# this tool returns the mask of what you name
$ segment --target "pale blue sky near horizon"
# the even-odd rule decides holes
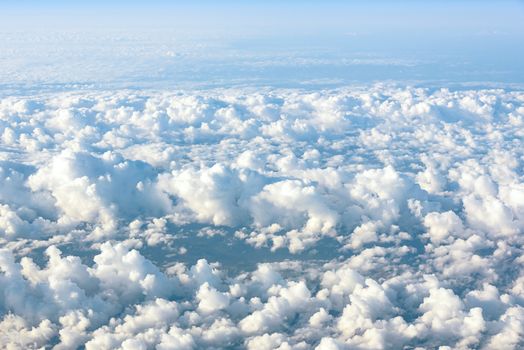
[[[128,1],[121,0],[69,1],[61,0],[45,1],[27,0],[9,1],[4,0],[0,5],[0,17],[4,26],[54,25],[58,26],[109,25],[120,25],[141,24],[150,26],[159,25],[187,25],[193,27],[224,27],[238,25],[246,26],[268,25],[272,24],[282,27],[300,24],[302,28],[307,27],[316,28],[324,26],[332,30],[338,27],[375,29],[396,28],[425,29],[430,28],[443,30],[461,27],[466,30],[483,27],[493,29],[521,30],[524,25],[521,20],[524,16],[524,1],[520,0],[485,1],[457,0],[431,0],[419,1],[411,0],[389,1],[380,0],[316,1],[283,0],[249,1],[234,0],[222,1],[169,1],[163,0],[141,1],[136,0]]]
[[[338,86],[354,82],[407,81],[458,83],[482,82],[524,84],[524,1],[418,1],[414,0],[392,1],[373,0],[369,1],[300,1],[296,0],[246,1],[147,1],[99,0],[87,2],[19,0],[0,3],[0,86],[84,84],[96,85],[169,87],[190,84],[220,86],[250,85],[287,86],[314,84]]]

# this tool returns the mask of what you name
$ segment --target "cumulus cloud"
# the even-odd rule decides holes
[[[524,94],[519,90],[459,89],[430,89],[381,85],[320,91],[266,89],[260,92],[220,89],[195,92],[131,91],[85,91],[9,97],[0,99],[0,348],[52,347],[56,349],[188,349],[211,348],[286,349],[396,349],[400,348],[515,349],[524,347],[524,275],[523,270],[524,188],[522,127]]]

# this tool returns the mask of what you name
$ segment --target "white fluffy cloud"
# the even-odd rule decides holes
[[[185,93],[130,91],[61,93],[0,99],[0,348],[53,347],[57,349],[188,349],[211,348],[285,349],[391,349],[403,348],[516,349],[524,347],[524,278],[523,265],[524,195],[523,92],[516,90],[439,90],[381,85],[316,92],[277,89],[246,93],[236,90],[215,90]]]

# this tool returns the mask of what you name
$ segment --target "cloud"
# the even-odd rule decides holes
[[[524,95],[520,90],[459,89],[430,89],[380,84],[321,91],[262,89],[258,91],[226,89],[185,92],[151,91],[88,91],[5,97],[0,104],[0,348],[38,347],[104,349],[159,348],[343,349],[449,348],[518,349],[523,345],[524,274],[523,269],[524,190],[522,124]]]

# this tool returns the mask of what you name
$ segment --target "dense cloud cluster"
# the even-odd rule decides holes
[[[5,97],[0,102],[0,348],[113,349],[373,349],[429,348],[454,349],[516,349],[524,347],[524,92],[512,90],[454,90],[379,85],[313,92],[275,89],[248,92],[230,89],[186,93],[129,91],[57,93],[25,97]]]

